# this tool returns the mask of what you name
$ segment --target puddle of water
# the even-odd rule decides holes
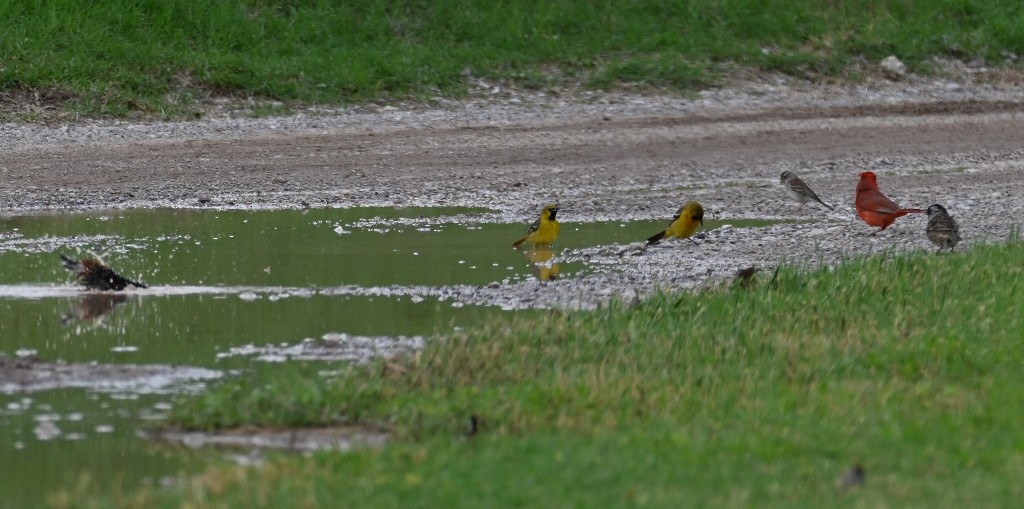
[[[213,295],[200,294],[159,297],[130,295],[101,316],[83,318],[107,306],[89,304],[90,300],[108,295],[88,295],[76,298],[24,299],[0,299],[0,350],[12,356],[18,350],[33,350],[41,359],[77,362],[177,364],[221,369],[238,368],[238,364],[218,361],[217,354],[239,346],[292,343],[336,332],[370,336],[420,335],[481,322],[500,313],[498,309],[469,306],[459,307],[432,299],[417,300],[411,297],[378,297],[315,295],[274,299],[263,296],[251,301],[236,295]]]
[[[152,446],[137,436],[138,430],[166,414],[171,404],[171,396],[99,393],[76,389],[0,396],[0,508],[43,507],[46,495],[62,487],[74,486],[85,472],[98,482],[112,482],[120,478],[130,486],[140,483],[159,484],[178,471],[194,471],[203,465],[204,460],[199,454]]]
[[[565,224],[554,248],[515,250],[510,244],[524,233],[526,225],[479,222],[486,211],[474,209],[323,209],[306,211],[221,211],[165,210],[112,211],[92,214],[0,218],[0,355],[37,357],[44,362],[97,363],[104,365],[173,365],[194,367],[207,374],[232,373],[288,358],[315,358],[324,347],[334,348],[326,358],[359,361],[371,354],[413,347],[426,335],[493,320],[500,309],[458,305],[429,296],[426,290],[444,285],[478,285],[575,276],[594,270],[580,263],[559,263],[557,255],[564,249],[639,242],[667,225],[667,220]],[[170,408],[166,390],[141,391],[110,385],[0,394],[0,507],[40,506],[46,494],[76,481],[82,472],[89,472],[96,482],[155,482],[199,461],[186,453],[170,451],[138,437],[138,430]],[[149,289],[112,294],[85,292],[74,285],[56,255],[61,251],[76,257],[97,253],[124,276],[150,284]],[[766,224],[730,222],[736,227]],[[176,387],[196,388],[197,382]],[[709,220],[708,230],[720,224]]]

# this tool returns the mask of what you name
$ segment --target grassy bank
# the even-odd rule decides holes
[[[997,507],[1014,505],[1024,493],[1024,429],[1018,423],[1024,409],[1024,320],[1020,306],[1024,283],[1024,245],[1016,241],[946,257],[927,253],[853,260],[833,270],[781,270],[772,283],[766,275],[754,288],[714,288],[694,294],[660,296],[633,308],[615,307],[594,312],[552,313],[538,321],[509,321],[429,344],[419,356],[362,367],[330,380],[296,372],[283,378],[234,381],[175,409],[174,419],[183,426],[203,428],[249,424],[312,424],[358,423],[393,430],[395,439],[385,450],[278,460],[264,469],[215,468],[177,488],[98,496],[93,487],[55,497],[54,501],[102,500],[121,507],[176,507],[215,499],[221,507],[320,507],[341,504],[362,507],[631,507],[847,507]],[[835,478],[856,462],[866,467],[867,483],[854,491],[836,490]],[[480,418],[480,433],[466,438],[464,431],[471,414]]]
[[[684,2],[466,1],[440,2],[357,0],[349,2],[185,1],[74,0],[66,2],[5,1],[0,8],[6,26],[0,33],[0,88],[14,101],[52,105],[85,115],[177,117],[198,114],[200,103],[212,97],[238,97],[295,104],[340,104],[386,98],[462,94],[466,88],[466,74],[511,80],[524,87],[544,87],[565,80],[612,88],[627,82],[685,91],[715,83],[730,64],[807,76],[842,74],[856,58],[875,62],[894,53],[918,71],[927,71],[931,57],[983,58],[997,65],[1024,51],[1024,5],[1010,0],[939,0],[925,3],[900,0],[825,2],[814,0],[727,0]],[[282,112],[281,106],[267,106],[260,111]]]

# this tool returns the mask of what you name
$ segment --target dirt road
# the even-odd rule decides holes
[[[461,289],[452,297],[474,302],[588,306],[612,294],[648,293],[653,287],[688,287],[728,275],[743,265],[771,266],[782,260],[826,260],[887,249],[929,249],[922,216],[907,216],[878,237],[865,237],[872,229],[855,219],[851,200],[859,171],[874,170],[885,193],[905,206],[945,205],[961,224],[964,248],[986,239],[1003,240],[1020,221],[1024,204],[1024,94],[1018,88],[935,82],[837,88],[752,85],[745,88],[705,93],[694,99],[616,95],[584,95],[570,100],[512,92],[484,100],[411,107],[375,107],[304,114],[284,119],[213,118],[197,122],[139,124],[96,122],[65,126],[4,125],[0,131],[0,204],[4,213],[113,207],[272,207],[386,205],[482,205],[502,210],[501,220],[528,222],[539,202],[560,200],[563,220],[668,218],[684,200],[699,199],[713,218],[797,218],[820,222],[755,229],[723,229],[709,232],[701,244],[668,244],[641,253],[623,245],[564,254],[565,259],[619,258],[622,271],[581,281],[523,284],[518,288]],[[799,173],[836,211],[809,205],[799,214],[779,189],[777,176],[786,169]]]

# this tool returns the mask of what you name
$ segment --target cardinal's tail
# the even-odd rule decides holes
[[[896,214],[900,215],[900,216],[911,213],[926,213],[926,209],[914,208],[904,208],[896,211]]]

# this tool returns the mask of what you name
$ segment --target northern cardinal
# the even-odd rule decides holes
[[[867,225],[881,227],[870,234],[872,236],[883,230],[893,223],[897,218],[910,213],[924,213],[926,210],[915,208],[901,208],[894,202],[882,194],[878,187],[875,174],[869,171],[861,173],[855,196],[855,207],[859,216]]]
[[[787,195],[799,203],[797,211],[801,210],[804,203],[814,200],[829,209],[834,211],[833,207],[823,202],[813,190],[801,179],[794,173],[790,171],[786,171],[781,174],[780,180]]]
[[[928,218],[928,223],[926,229],[927,238],[939,248],[938,253],[945,249],[952,251],[956,244],[962,239],[959,234],[959,229],[956,222],[942,205],[934,204],[927,209]]]
[[[108,266],[92,259],[75,260],[61,253],[60,257],[64,263],[64,268],[76,275],[77,281],[88,289],[106,291],[117,291],[124,290],[129,284],[139,288],[147,288],[147,285],[127,279],[121,276]]]
[[[703,220],[704,212],[702,206],[697,202],[688,202],[678,210],[671,224],[664,230],[654,235],[647,239],[647,246],[654,245],[666,237],[683,239],[691,237],[695,232],[699,226],[703,226]]]

